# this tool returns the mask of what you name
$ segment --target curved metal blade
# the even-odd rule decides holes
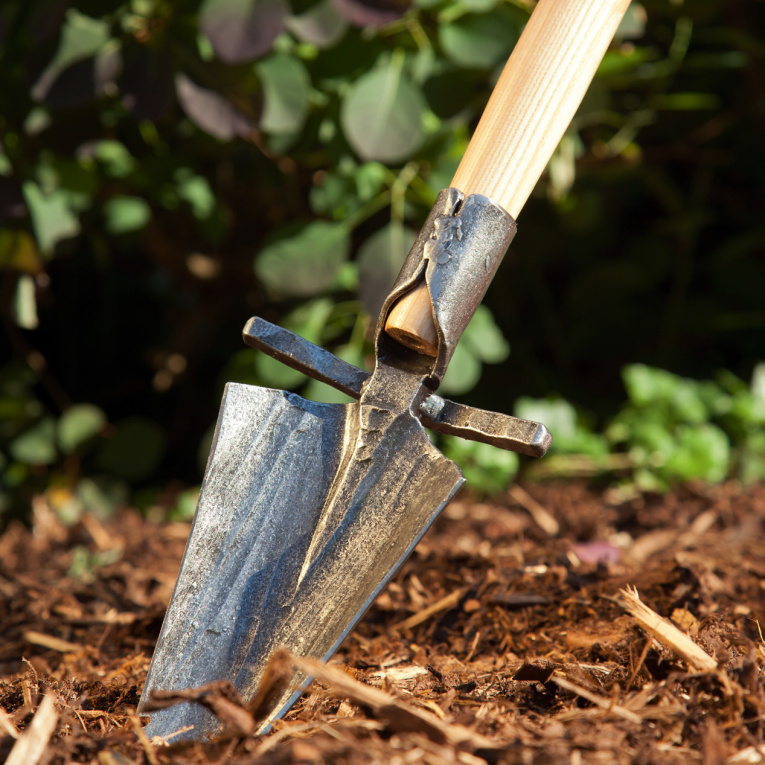
[[[420,423],[408,410],[387,418],[384,429],[369,426],[380,410],[358,404],[321,405],[283,391],[229,383],[225,393],[211,455],[183,562],[142,696],[142,705],[153,689],[183,689],[218,680],[231,680],[246,700],[253,698],[270,654],[282,645],[296,654],[324,659],[332,654],[464,480],[458,468],[432,445]],[[164,736],[194,724],[193,739],[207,736],[218,728],[217,720],[200,706],[185,703],[153,714],[146,734]],[[277,701],[269,721],[283,714],[308,680],[296,674],[294,686]]]

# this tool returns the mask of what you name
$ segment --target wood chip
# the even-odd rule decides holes
[[[428,670],[423,667],[415,665],[400,667],[392,667],[388,669],[383,669],[377,672],[371,673],[371,677],[381,679],[387,679],[395,683],[413,680],[420,676],[429,674]]]
[[[61,653],[76,653],[84,650],[83,646],[78,645],[57,637],[34,631],[25,631],[24,638],[30,643],[42,646]]]
[[[291,656],[290,660],[297,669],[322,683],[337,698],[347,698],[352,702],[368,709],[390,729],[394,731],[417,731],[436,743],[460,747],[495,750],[509,743],[490,739],[461,725],[450,723],[441,719],[430,711],[412,706],[381,690],[355,680],[341,669],[304,657]]]
[[[28,728],[17,740],[6,761],[6,765],[36,765],[43,755],[58,722],[58,713],[55,708],[54,701],[52,695],[46,695],[43,699]]]
[[[452,592],[432,605],[420,611],[392,627],[392,629],[405,630],[410,629],[426,621],[436,614],[449,609],[457,605],[467,590],[465,587]]]
[[[555,536],[559,533],[560,527],[558,522],[548,510],[544,507],[519,485],[513,483],[509,490],[510,496],[529,513],[535,523],[546,533],[551,536]]]
[[[15,724],[4,708],[0,707],[0,728],[8,735],[15,739],[19,739],[19,733]]]
[[[641,628],[647,632],[662,644],[668,647],[679,657],[695,670],[702,672],[714,672],[717,668],[717,661],[708,654],[689,637],[668,621],[652,610],[641,601],[637,589],[628,587],[620,591],[623,606],[635,619]]]
[[[141,724],[139,717],[133,715],[130,719],[137,738],[143,749],[147,759],[150,765],[159,765],[159,761],[153,745],[149,740]]]
[[[602,697],[576,684],[557,674],[553,674],[551,680],[562,689],[574,693],[590,702],[605,711],[610,712],[617,716],[634,723],[642,724],[642,718],[638,715],[622,706],[614,703],[608,699]]]

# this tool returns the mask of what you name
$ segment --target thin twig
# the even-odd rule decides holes
[[[551,680],[562,689],[574,693],[592,703],[604,711],[610,712],[631,722],[641,724],[643,719],[640,716],[620,705],[616,704],[609,700],[599,696],[576,684],[556,674],[552,674]]]
[[[447,610],[457,605],[463,596],[467,592],[467,588],[460,588],[452,592],[432,605],[413,615],[392,627],[392,629],[401,630],[410,629],[424,622],[434,615],[442,611]]]
[[[58,720],[58,713],[55,708],[53,696],[47,694],[43,699],[28,728],[17,740],[6,761],[6,765],[36,765],[45,752],[49,741],[56,727]]]

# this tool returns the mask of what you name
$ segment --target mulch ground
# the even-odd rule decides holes
[[[129,510],[106,524],[90,517],[66,529],[42,499],[35,501],[33,529],[12,524],[0,539],[0,759],[16,764],[83,762],[110,765],[185,763],[468,763],[765,763],[765,645],[759,626],[765,623],[765,487],[687,487],[667,496],[648,496],[622,503],[581,483],[520,486],[488,502],[462,495],[445,512],[339,652],[327,670],[269,735],[257,737],[247,731],[252,715],[223,689],[207,689],[206,702],[218,708],[225,727],[220,737],[204,745],[146,740],[135,711],[188,532],[188,525],[151,523]],[[642,602],[663,618],[651,628],[627,611],[628,587],[636,587]],[[670,621],[678,634],[714,659],[710,668],[672,645]]]

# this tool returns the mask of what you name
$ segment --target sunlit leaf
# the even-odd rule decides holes
[[[17,325],[24,329],[32,330],[37,328],[39,324],[37,309],[34,278],[28,274],[24,274],[19,277],[14,298],[13,311],[14,318]]]
[[[138,197],[119,196],[111,198],[104,203],[103,208],[106,230],[112,234],[121,234],[136,231],[145,227],[151,217],[151,209],[145,200]]]
[[[259,352],[254,355],[254,368],[257,374],[258,382],[270,388],[288,390],[294,390],[306,382],[306,376],[302,373],[289,367],[264,353]]]
[[[754,366],[751,381],[751,391],[755,398],[764,403],[765,403],[765,362],[760,362]]]
[[[260,122],[261,129],[266,132],[276,134],[295,134],[302,128],[308,111],[311,88],[310,78],[305,67],[299,59],[287,54],[275,54],[258,63],[257,70],[261,78],[264,91],[264,104]]]
[[[105,170],[108,175],[114,178],[123,178],[129,175],[133,170],[135,166],[135,160],[123,143],[115,140],[102,140],[97,143],[94,148],[93,153],[94,158],[103,164]]]
[[[127,501],[128,495],[127,488],[124,482],[104,477],[96,478],[82,478],[77,485],[76,495],[85,510],[103,521],[111,517],[118,506],[123,504]]]
[[[331,0],[323,0],[297,16],[291,16],[287,21],[288,28],[298,39],[322,49],[330,48],[338,42],[346,32],[347,23],[338,13]]]
[[[179,101],[184,111],[195,124],[209,134],[223,140],[230,140],[238,136],[246,136],[252,133],[255,127],[247,118],[233,107],[227,100],[217,93],[199,86],[182,73],[178,73],[176,77],[176,88]]]
[[[632,1],[628,7],[620,23],[614,36],[618,39],[637,39],[644,35],[647,18],[647,14],[642,4]]]
[[[63,453],[70,454],[79,446],[97,434],[102,428],[106,421],[106,417],[101,409],[91,404],[79,404],[71,407],[64,412],[57,424],[57,436],[58,444]]]
[[[467,68],[490,69],[507,59],[519,37],[520,29],[515,17],[504,8],[491,13],[466,15],[454,22],[440,26],[438,30],[439,41],[446,55],[457,65]]]
[[[481,362],[466,345],[459,343],[456,348],[440,387],[439,392],[454,395],[464,394],[474,388],[480,379],[482,367]]]
[[[48,194],[44,194],[37,184],[30,181],[23,184],[23,193],[32,218],[32,222],[39,248],[43,254],[50,255],[60,240],[75,236],[80,233],[80,224],[77,216],[72,212],[69,202],[69,194],[64,190],[59,189]]]
[[[562,399],[534,399],[527,397],[520,397],[516,402],[514,409],[514,416],[544,423],[556,439],[574,436],[577,426],[577,416],[575,408],[568,402]]]
[[[415,231],[400,224],[390,223],[377,231],[366,240],[359,249],[357,260],[359,271],[359,295],[368,313],[376,320],[385,299],[390,291],[408,252],[416,237]]]
[[[424,98],[418,86],[407,79],[402,65],[394,57],[389,63],[358,79],[342,103],[341,118],[343,130],[349,142],[358,155],[364,159],[395,163],[407,158],[419,147],[423,139],[423,119],[426,107]]]
[[[208,181],[204,176],[194,174],[186,167],[176,173],[175,178],[177,184],[176,189],[178,196],[189,204],[195,217],[200,220],[204,220],[210,217],[215,207],[216,199]]]
[[[446,456],[456,462],[464,474],[470,487],[475,491],[490,493],[497,493],[505,489],[519,469],[519,457],[514,453],[499,449],[490,445],[466,440],[453,436],[443,436],[439,441],[441,449]]]
[[[333,284],[343,262],[347,259],[350,245],[346,230],[342,225],[320,221],[316,221],[305,226],[298,233],[279,240],[265,247],[255,259],[255,274],[273,294],[285,296],[306,296],[318,294]]]
[[[271,48],[274,41],[284,27],[287,11],[287,6],[285,0],[205,0],[200,9],[199,25],[202,31],[210,40],[217,56],[222,60],[232,64],[250,61],[266,54]]]
[[[681,480],[698,479],[714,483],[723,481],[728,474],[730,455],[730,444],[724,432],[712,424],[705,423],[698,426],[681,426],[676,433],[676,448],[665,467],[665,471],[670,477]]]
[[[11,442],[9,449],[11,456],[20,462],[30,465],[44,465],[53,463],[56,459],[57,455],[55,444],[55,421],[51,418],[45,418]]]
[[[353,25],[360,27],[371,26],[375,27],[384,25],[401,17],[411,4],[410,0],[332,0],[333,5],[339,14]]]
[[[344,404],[351,403],[354,399],[346,394],[322,382],[311,379],[302,394],[308,399],[322,403],[335,404]],[[342,345],[335,349],[334,354],[343,360],[360,368],[364,368],[364,358],[360,348],[348,345]]]
[[[37,101],[45,101],[57,106],[75,106],[96,94],[96,69],[95,56],[109,38],[109,26],[106,21],[89,17],[74,9],[69,9],[62,29],[60,43],[55,55],[32,88],[31,93],[33,99]]]
[[[464,342],[475,356],[487,363],[499,363],[505,360],[510,354],[510,347],[499,328],[494,321],[491,311],[484,305],[479,305],[474,315],[465,330],[460,342]]]

